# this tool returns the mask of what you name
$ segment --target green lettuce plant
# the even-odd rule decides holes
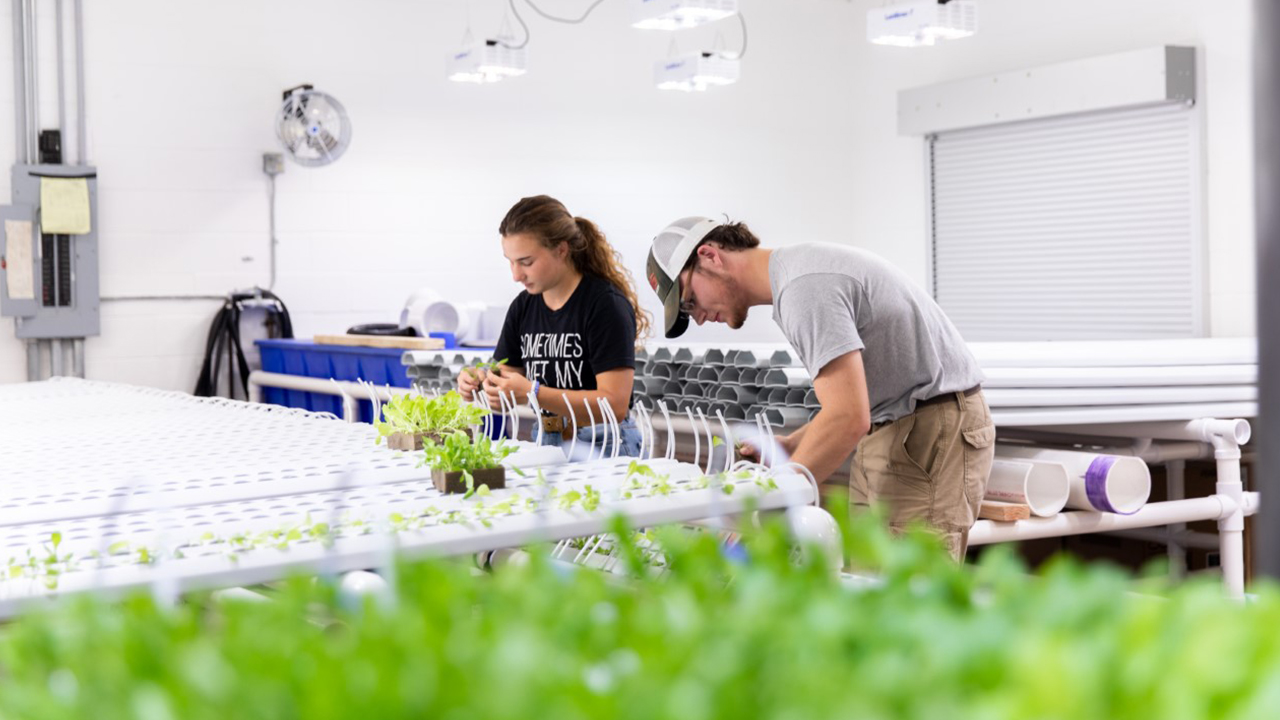
[[[517,449],[513,446],[507,445],[504,440],[492,441],[488,436],[480,435],[473,438],[464,432],[456,431],[445,436],[439,443],[430,438],[424,443],[424,456],[419,466],[427,465],[434,471],[446,474],[460,472],[469,497],[476,489],[472,473],[478,471],[499,468],[503,460]]]
[[[398,395],[382,406],[385,420],[377,419],[373,423],[379,434],[376,442],[380,444],[384,438],[394,433],[401,433],[412,436],[425,435],[442,435],[456,431],[464,431],[481,423],[489,413],[488,409],[467,402],[454,390],[435,398],[410,394]]]

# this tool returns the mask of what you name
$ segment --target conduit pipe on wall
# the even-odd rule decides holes
[[[1046,449],[1034,447],[1005,445],[997,446],[996,458],[1006,460],[1028,459],[1040,462],[1062,463],[1069,474],[1070,490],[1066,505],[1073,508],[1132,515],[1146,503],[1150,493],[1150,470],[1142,460],[1129,456],[1120,456],[1083,451]]]

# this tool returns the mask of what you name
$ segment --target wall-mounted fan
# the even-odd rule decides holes
[[[284,101],[277,115],[276,129],[277,135],[288,156],[301,165],[315,167],[326,165],[337,159],[343,154],[350,143],[352,131],[349,119],[342,104],[330,95],[313,89],[313,85],[305,84],[283,91]]]

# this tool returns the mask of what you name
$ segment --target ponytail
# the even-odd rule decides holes
[[[632,283],[632,275],[623,263],[621,254],[609,244],[596,225],[586,218],[575,217],[574,221],[584,241],[580,250],[571,245],[571,255],[576,269],[580,272],[593,274],[603,278],[615,287],[627,300],[631,305],[635,315],[637,344],[650,333],[651,319],[648,312],[642,309]]]

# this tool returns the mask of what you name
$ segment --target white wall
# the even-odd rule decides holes
[[[299,335],[342,330],[357,322],[392,321],[411,290],[427,284],[448,295],[505,304],[516,292],[500,253],[495,227],[508,206],[524,194],[549,193],[601,224],[639,278],[648,239],[668,221],[686,214],[725,214],[747,221],[771,245],[816,240],[851,243],[880,252],[923,281],[925,250],[922,141],[895,135],[897,90],[978,74],[1166,43],[1195,44],[1204,49],[1213,332],[1222,335],[1252,332],[1252,193],[1247,1],[982,0],[982,31],[972,39],[920,51],[877,47],[865,42],[865,12],[881,0],[742,0],[751,35],[740,84],[697,96],[653,90],[651,63],[665,56],[670,36],[630,29],[626,2],[608,0],[584,26],[555,26],[526,13],[533,32],[529,75],[491,87],[464,86],[443,80],[443,57],[461,39],[466,17],[463,0],[227,0],[217,3],[117,0],[85,3],[90,160],[100,168],[101,276],[103,295],[217,294],[267,281],[267,188],[260,155],[275,148],[272,119],[283,88],[309,81],[344,102],[355,126],[354,142],[339,163],[315,170],[291,165],[278,180],[279,293],[290,305]],[[86,343],[89,377],[190,390],[216,301],[103,303],[103,335]],[[13,160],[12,53],[0,54],[0,167]],[[690,341],[781,339],[762,307],[739,334],[720,328],[691,330]],[[25,379],[24,346],[0,326],[0,383]],[[496,30],[505,2],[472,0],[470,14],[477,37]],[[52,62],[45,62],[42,125],[56,125]],[[678,34],[683,50],[712,44],[716,29]],[[0,5],[0,37],[12,37],[8,2]],[[547,10],[568,13],[585,4],[540,0]],[[730,48],[739,41],[736,23],[720,27]],[[52,1],[44,0],[44,34],[52,23]],[[0,173],[0,199],[10,180]]]

